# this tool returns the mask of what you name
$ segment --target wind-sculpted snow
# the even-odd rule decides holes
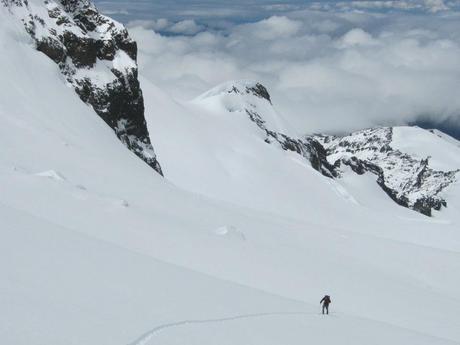
[[[82,100],[93,107],[95,111],[115,132],[124,145],[158,172],[163,174],[154,152],[144,116],[144,100],[138,79],[136,42],[131,39],[127,31],[122,25],[99,13],[95,6],[88,0],[79,1],[73,0],[2,0],[3,4],[18,18],[22,21],[28,34],[33,38],[37,49],[54,61],[59,67],[68,84],[73,87]]]
[[[369,172],[376,175],[379,186],[398,204],[431,217],[433,209],[438,211],[447,206],[447,202],[442,195],[443,190],[456,181],[460,169],[443,171],[432,168],[430,164],[430,157],[419,157],[414,154],[403,152],[394,146],[394,128],[386,127],[359,131],[343,137],[327,136],[314,136],[326,146],[329,162],[338,168],[349,167],[356,173],[360,175]],[[421,128],[417,130],[424,132]]]

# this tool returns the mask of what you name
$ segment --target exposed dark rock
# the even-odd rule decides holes
[[[43,38],[45,39],[35,41],[37,50],[43,53],[53,60],[56,64],[64,63],[66,56],[66,52],[64,48],[60,43],[60,42],[50,37]]]
[[[47,10],[47,15],[43,17],[33,12],[34,8],[29,6],[26,0],[1,0],[14,13],[16,7],[25,7],[28,11],[21,10],[18,15],[23,22],[26,30],[35,41],[37,50],[45,54],[57,64],[68,82],[84,102],[90,104],[98,115],[110,126],[121,141],[133,152],[159,173],[162,173],[151,143],[144,115],[144,101],[138,78],[137,63],[137,45],[129,36],[128,32],[122,25],[99,13],[94,5],[88,0],[44,0],[43,5]],[[98,70],[102,70],[104,83],[94,80],[90,71],[98,64],[102,64]],[[118,57],[122,63],[111,64]]]
[[[290,137],[283,133],[277,132],[267,128],[266,122],[261,115],[256,110],[258,109],[252,104],[248,104],[245,110],[250,120],[256,124],[266,135],[265,142],[269,144],[277,143],[283,150],[295,152],[303,157],[310,162],[311,166],[325,176],[332,178],[338,176],[338,174],[335,167],[328,162],[326,150],[319,141],[313,138],[298,139]],[[266,100],[271,104],[271,98],[266,88],[259,83],[258,83],[253,86],[246,86],[243,92]],[[231,93],[242,94],[241,87],[234,86],[228,91]]]
[[[335,167],[328,162],[327,157],[327,153],[325,149],[320,142],[312,138],[306,138],[303,140],[303,144],[309,147],[310,156],[310,160],[312,167],[319,171],[324,175],[328,177],[337,177],[338,173]]]
[[[103,42],[90,38],[76,36],[75,34],[69,31],[65,31],[62,37],[61,41],[66,51],[68,57],[70,57],[73,63],[76,68],[89,67],[93,67],[97,60],[97,56]]]
[[[262,84],[258,83],[252,87],[248,87],[247,90],[247,92],[251,93],[257,96],[258,97],[265,99],[271,104],[272,104],[271,98],[269,93],[268,92],[268,91]]]
[[[266,100],[271,104],[272,104],[270,95],[267,90],[263,85],[259,83],[256,83],[252,85],[238,86],[234,85],[229,91],[228,89],[228,93],[243,94],[253,95],[259,98],[265,99]]]
[[[377,182],[390,198],[400,205],[414,210],[428,216],[432,216],[432,210],[439,210],[448,204],[441,195],[441,191],[456,181],[456,177],[460,170],[450,171],[440,171],[432,169],[429,165],[429,158],[420,159],[391,147],[393,139],[393,128],[377,128],[357,132],[343,137],[329,136],[314,136],[327,147],[327,153],[329,160],[333,160],[337,172],[343,166],[348,166],[356,173],[360,175],[368,172],[377,176]]]
[[[13,5],[21,7],[22,6],[28,6],[28,1],[26,0],[1,0],[1,2],[3,5],[9,7],[7,6]]]

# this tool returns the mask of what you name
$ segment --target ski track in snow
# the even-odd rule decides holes
[[[192,320],[186,320],[164,324],[160,325],[145,333],[140,337],[133,342],[132,342],[127,345],[145,345],[158,333],[166,329],[184,326],[189,325],[202,324],[215,323],[219,323],[232,321],[244,319],[259,318],[267,317],[271,316],[296,315],[315,315],[319,313],[311,312],[273,312],[271,313],[259,313],[239,315],[229,317],[212,319]]]

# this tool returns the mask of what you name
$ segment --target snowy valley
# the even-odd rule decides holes
[[[0,268],[0,341],[5,344],[119,344],[123,345],[184,344],[374,344],[460,344],[460,183],[460,142],[442,133],[414,127],[387,127],[368,129],[341,136],[297,133],[278,111],[268,89],[257,81],[229,81],[188,102],[175,100],[157,84],[144,66],[149,40],[136,40],[137,33],[104,16],[89,1],[3,0],[0,4],[0,120]],[[325,293],[332,295],[331,316],[322,316],[318,302]],[[92,61],[78,64],[81,53]],[[90,54],[86,49],[94,44],[98,48]]]

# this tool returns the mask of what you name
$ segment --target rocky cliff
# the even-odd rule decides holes
[[[56,63],[69,86],[73,87],[81,100],[92,106],[94,110],[114,131],[117,136],[124,145],[159,173],[163,174],[154,152],[144,116],[144,98],[138,81],[137,56],[137,46],[123,26],[115,21],[99,13],[96,7],[88,0],[1,0],[11,13],[24,23],[25,29],[32,38],[37,50],[45,54]]]
[[[376,174],[376,180],[379,186],[397,203],[402,206],[407,207],[428,216],[432,216],[432,210],[438,210],[447,206],[447,202],[441,193],[455,181],[460,170],[449,170],[443,171],[430,166],[430,157],[421,157],[412,153],[401,151],[394,142],[394,132],[396,128],[384,127],[358,131],[342,137],[334,136],[314,136],[326,150],[329,162],[342,172],[348,167],[354,172],[360,175],[367,173]],[[418,129],[422,133],[424,129]]]

